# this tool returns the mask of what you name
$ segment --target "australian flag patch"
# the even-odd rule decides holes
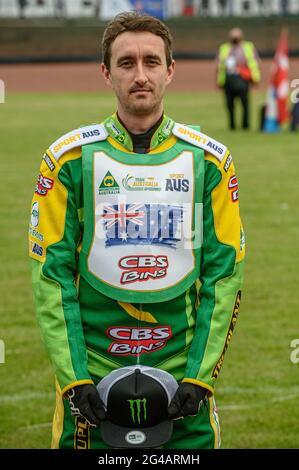
[[[108,247],[127,244],[136,245],[156,245],[167,246],[175,249],[177,244],[182,239],[183,205],[167,204],[135,204],[117,203],[119,204],[104,205],[101,219],[104,225],[106,236],[105,246]]]

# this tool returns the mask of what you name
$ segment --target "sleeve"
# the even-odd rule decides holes
[[[72,165],[80,156],[80,149],[74,149],[57,162],[49,151],[44,155],[31,207],[31,213],[29,229],[29,254],[32,259],[32,269],[33,291],[36,312],[43,339],[55,371],[58,381],[63,393],[75,385],[92,382],[87,369],[87,355],[76,288],[77,268],[77,250],[80,239],[80,226],[73,179],[74,169]]]
[[[216,380],[223,362],[225,353],[230,342],[237,319],[241,296],[241,290],[243,275],[243,263],[245,252],[245,240],[239,213],[238,184],[231,155],[227,152],[222,164],[213,155],[207,155],[205,162],[205,174],[203,220],[203,235],[200,297],[200,302],[197,312],[194,335],[188,357],[184,381],[203,386],[213,393],[215,380]]]

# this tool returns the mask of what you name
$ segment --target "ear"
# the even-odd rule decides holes
[[[110,72],[104,63],[101,63],[101,71],[104,79],[107,85],[111,87],[112,85],[111,81]]]
[[[168,85],[172,81],[175,71],[175,62],[173,59],[172,61],[168,68],[167,69],[167,75],[166,84]]]

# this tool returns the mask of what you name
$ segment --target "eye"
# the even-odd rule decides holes
[[[132,66],[132,61],[127,60],[120,63],[120,65],[121,67],[128,68]]]
[[[159,61],[157,59],[151,58],[152,59],[148,59],[147,62],[148,65],[155,66],[159,64]]]

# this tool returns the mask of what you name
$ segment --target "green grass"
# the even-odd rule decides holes
[[[169,93],[166,102],[167,112],[179,122],[200,123],[203,131],[226,144],[233,154],[239,179],[242,217],[247,237],[247,251],[246,276],[239,320],[219,378],[216,390],[222,428],[223,448],[294,448],[299,446],[298,435],[299,410],[297,403],[299,393],[298,376],[299,366],[290,362],[290,341],[299,336],[297,287],[298,283],[297,257],[299,233],[298,216],[299,177],[298,152],[298,136],[287,132],[275,135],[260,134],[257,130],[231,133],[226,130],[226,118],[221,95],[216,93]],[[49,446],[51,430],[50,423],[54,406],[54,397],[52,371],[42,345],[33,310],[27,247],[27,224],[31,198],[43,150],[58,137],[78,125],[100,121],[114,110],[114,103],[110,95],[90,94],[8,94],[6,103],[0,105],[1,165],[1,288],[0,337],[6,344],[6,363],[0,365],[0,448],[41,448]],[[252,112],[255,130],[258,122],[258,107],[264,96],[255,93]]]

